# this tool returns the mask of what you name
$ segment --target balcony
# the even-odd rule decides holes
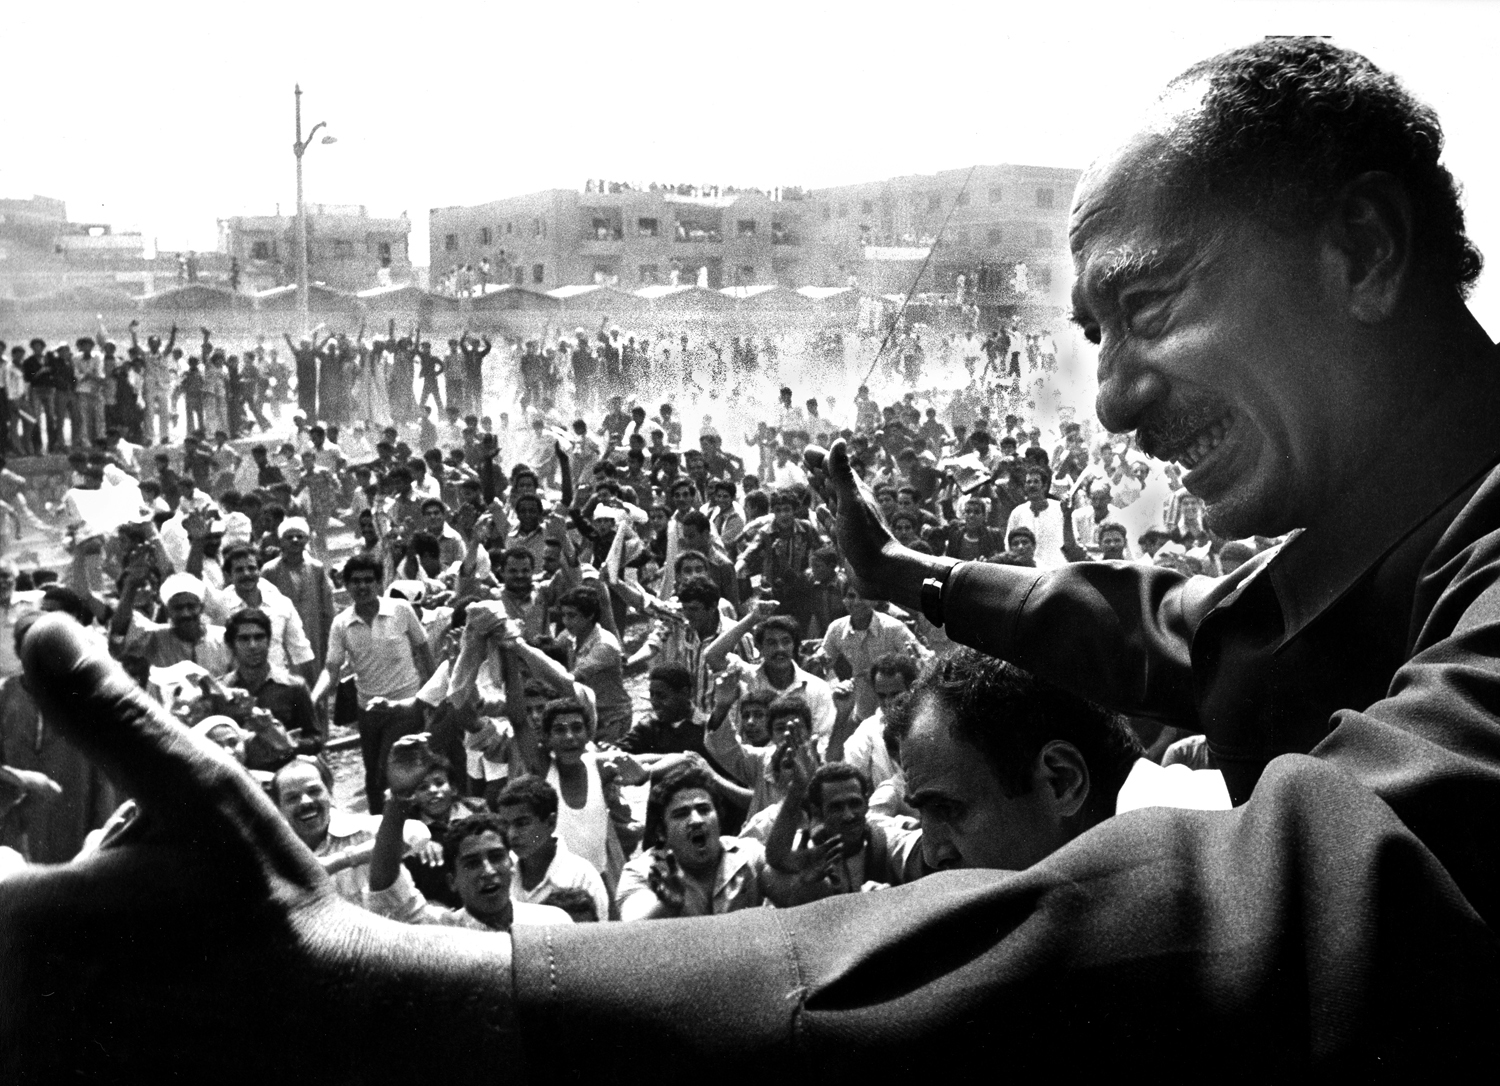
[[[675,231],[675,241],[682,243],[721,243],[723,239],[720,227],[703,224],[678,222]]]

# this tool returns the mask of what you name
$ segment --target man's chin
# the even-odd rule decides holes
[[[1204,526],[1219,538],[1229,540],[1260,536],[1272,537],[1281,535],[1303,525],[1294,522],[1289,505],[1276,494],[1236,494],[1232,492],[1212,501],[1205,500]]]

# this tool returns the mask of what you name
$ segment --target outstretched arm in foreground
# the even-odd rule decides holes
[[[223,754],[174,723],[65,615],[44,615],[23,645],[28,681],[46,715],[142,805],[143,815],[131,831],[84,862],[28,869],[0,882],[0,1080],[52,1082],[83,1076],[113,1081],[202,1077],[207,1070],[225,1081],[265,1081],[295,1064],[328,1081],[411,1081],[436,1071],[449,1081],[466,1081],[476,1067],[515,1067],[509,937],[394,925],[339,900],[315,858],[296,838],[250,776]],[[456,1027],[467,1038],[463,1044],[383,1043],[378,1037],[443,1036]]]

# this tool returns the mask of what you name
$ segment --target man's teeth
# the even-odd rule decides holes
[[[1219,446],[1232,425],[1232,416],[1227,416],[1200,431],[1194,443],[1185,450],[1177,454],[1174,459],[1190,470],[1194,469],[1211,451]]]

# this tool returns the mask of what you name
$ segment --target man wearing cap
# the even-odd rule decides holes
[[[165,625],[138,618],[134,607],[136,593],[146,574],[144,554],[127,569],[122,586],[120,599],[109,631],[111,652],[116,656],[139,655],[156,668],[193,660],[215,677],[222,675],[234,666],[221,627],[206,624],[203,619],[203,606],[206,595],[205,585],[199,578],[185,573],[172,574],[163,581],[159,595],[169,620]]]
[[[282,552],[262,568],[261,577],[277,588],[295,607],[313,654],[313,662],[320,671],[325,661],[329,634],[336,612],[331,579],[324,564],[306,554],[310,536],[309,525],[303,517],[286,517],[278,528]]]

